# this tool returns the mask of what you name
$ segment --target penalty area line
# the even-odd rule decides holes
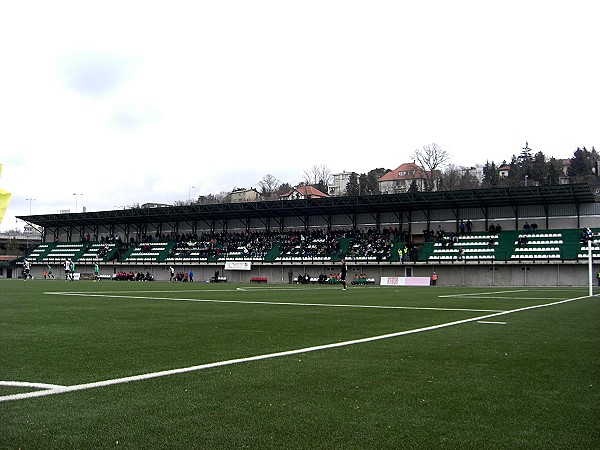
[[[583,296],[539,305],[535,305],[451,322],[420,328],[358,339],[308,347],[292,350],[221,361],[175,369],[161,371],[126,377],[68,386],[63,386],[42,391],[0,396],[0,402],[20,400],[78,391],[151,379],[219,367],[264,360],[330,349],[366,343],[407,335],[441,329],[463,324],[470,323],[519,312],[558,305],[587,298],[590,296]]]

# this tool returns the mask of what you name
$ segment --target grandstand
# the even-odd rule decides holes
[[[201,205],[95,212],[26,216],[19,218],[43,228],[43,240],[27,252],[35,270],[49,263],[56,264],[67,258],[76,261],[80,271],[90,271],[94,263],[100,264],[104,273],[135,272],[142,266],[157,280],[169,279],[166,267],[171,265],[184,272],[193,269],[196,280],[209,280],[217,269],[231,281],[249,282],[253,278],[267,278],[271,284],[287,282],[287,273],[336,273],[341,257],[347,258],[351,278],[358,273],[377,280],[381,277],[428,276],[435,270],[440,284],[509,285],[585,285],[587,249],[581,242],[581,228],[600,225],[600,208],[587,184],[465,191],[431,192],[230,204]],[[459,228],[459,222],[469,219],[474,229],[468,234]],[[448,231],[441,238],[428,231],[438,226]],[[522,230],[527,221],[541,224],[534,230]],[[595,247],[600,241],[600,229],[593,227]],[[600,248],[594,247],[594,258],[599,264]],[[489,227],[494,224],[498,231],[489,234]]]

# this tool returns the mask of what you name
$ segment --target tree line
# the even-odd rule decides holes
[[[476,167],[465,167],[452,164],[449,152],[434,143],[415,150],[409,157],[418,165],[423,168],[426,179],[424,190],[450,190],[512,187],[517,186],[556,185],[567,182],[572,183],[588,182],[593,190],[600,194],[600,181],[598,174],[600,156],[593,146],[590,151],[584,147],[576,149],[567,164],[540,151],[534,153],[527,143],[518,155],[513,155],[509,162],[505,160],[501,162],[487,161],[482,167],[483,175],[478,176]],[[298,186],[311,186],[326,194],[333,181],[332,171],[325,165],[315,165],[303,171],[303,179],[293,186],[289,182],[281,181],[271,174],[267,174],[256,183],[262,200],[275,200]],[[378,179],[393,169],[376,168],[363,173],[351,172],[343,194],[349,196],[374,195],[380,194]],[[218,194],[201,195],[190,203],[199,204],[224,203],[230,201],[230,193],[222,192]],[[418,191],[419,187],[414,182],[408,191]],[[185,205],[191,202],[177,201],[175,205]]]

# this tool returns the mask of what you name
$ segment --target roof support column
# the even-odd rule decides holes
[[[486,231],[489,229],[489,211],[487,206],[486,205],[483,209],[482,207],[482,211],[484,215],[484,227]]]
[[[451,210],[453,211],[455,218],[455,231],[458,235],[460,231],[460,227],[459,223],[460,221],[459,218],[460,214],[460,210],[458,207]]]
[[[423,212],[426,218],[427,228],[428,230],[432,228],[431,225],[431,211],[427,209],[426,211],[424,208]],[[410,211],[410,221],[412,224],[412,211]]]

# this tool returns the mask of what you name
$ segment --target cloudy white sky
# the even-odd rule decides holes
[[[454,164],[465,165],[510,159],[528,140],[530,148],[558,158],[570,157],[578,146],[600,147],[599,26],[600,1],[584,1],[364,1],[342,0],[162,1],[89,1],[52,1],[4,2],[0,9],[0,161],[3,165],[0,187],[13,194],[0,231],[24,226],[14,216],[51,213],[66,210],[108,210],[135,203],[158,202],[167,203],[240,187],[256,187],[265,173],[295,185],[307,168],[324,164],[334,173],[398,167],[417,148],[435,142],[450,153]]]

